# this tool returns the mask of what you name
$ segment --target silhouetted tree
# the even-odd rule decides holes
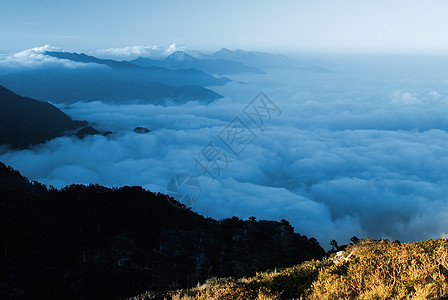
[[[355,236],[354,236],[350,238],[350,241],[354,244],[358,244],[359,242],[359,238]]]
[[[284,219],[280,219],[282,220],[280,222],[287,227],[291,227],[291,226],[290,222]]]
[[[338,251],[339,247],[337,241],[333,239],[329,244],[332,246],[332,251]]]

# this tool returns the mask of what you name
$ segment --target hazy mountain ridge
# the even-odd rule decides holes
[[[209,56],[203,56],[215,59],[233,60],[237,62],[251,66],[256,66],[262,68],[292,68],[298,66],[298,62],[292,59],[285,55],[281,54],[273,54],[264,52],[252,51],[246,51],[241,49],[231,50],[224,47],[215,53]]]
[[[61,59],[67,59],[77,62],[90,63],[94,63],[107,66],[114,70],[125,72],[126,75],[138,75],[143,79],[153,82],[157,82],[177,86],[190,85],[194,84],[204,86],[223,85],[230,81],[228,78],[223,77],[217,78],[192,67],[182,70],[170,70],[163,67],[154,66],[144,67],[125,61],[119,61],[108,59],[101,59],[81,53],[82,54],[67,52],[52,52],[48,51],[44,54]]]
[[[130,62],[137,65],[146,67],[153,66],[165,67],[171,69],[177,69],[196,68],[210,74],[215,74],[224,75],[242,73],[247,73],[264,74],[264,72],[255,66],[249,66],[236,61],[225,59],[197,58],[190,55],[183,51],[178,51],[161,60],[157,60],[140,57]]]
[[[16,92],[43,101],[50,101],[56,103],[71,103],[79,101],[87,101],[138,102],[162,105],[167,103],[180,104],[192,100],[207,103],[223,97],[204,86],[223,85],[231,80],[224,77],[217,78],[194,68],[182,70],[171,70],[160,67],[141,67],[125,61],[105,60],[84,54],[46,51],[35,55],[42,57],[48,57],[61,62],[72,62],[73,66],[69,67],[52,65],[51,67],[39,66],[32,68],[8,68],[6,74],[0,75],[0,84]]]
[[[211,55],[200,55],[194,57],[183,51],[177,51],[162,60],[157,60],[141,57],[132,61],[121,61],[110,59],[103,59],[82,53],[56,51],[48,46],[21,51],[22,55],[31,61],[35,60],[36,66],[32,68],[26,67],[27,63],[17,68],[4,68],[0,77],[0,84],[18,93],[43,101],[49,101],[57,103],[71,103],[81,101],[100,101],[124,103],[134,102],[147,103],[159,105],[174,104],[180,104],[193,100],[203,103],[208,103],[223,97],[206,87],[224,85],[232,80],[225,77],[217,77],[208,74],[222,75],[242,73],[265,74],[260,68],[299,68],[307,72],[328,72],[329,70],[316,66],[301,66],[294,60],[284,55],[250,51],[249,52],[238,49],[233,51],[224,48]]]
[[[288,222],[241,220],[236,217],[219,221],[203,217],[187,209],[181,209],[175,200],[168,201],[165,195],[152,193],[139,187],[106,188],[98,185],[73,185],[59,190],[49,189],[36,182],[30,182],[16,171],[0,162],[0,204],[2,208],[0,212],[0,249],[4,250],[0,256],[0,297],[87,299],[115,299],[135,295],[150,289],[154,290],[166,288],[171,285],[187,287],[213,276],[244,276],[273,267],[288,266],[309,259],[323,257],[324,251],[315,239],[306,237],[294,232],[292,226]]]
[[[202,54],[198,56],[204,59],[232,61],[240,63],[249,66],[255,66],[262,69],[295,69],[313,73],[332,73],[334,71],[326,67],[327,63],[318,61],[312,61],[304,60],[298,61],[282,54],[275,54],[266,52],[252,51],[247,51],[240,49],[230,50],[225,47],[210,55]]]
[[[192,100],[196,100],[200,102],[210,102],[223,97],[209,89],[194,85],[189,85],[194,92],[190,93],[188,88],[181,86],[177,87],[156,82],[151,82],[141,79],[128,80],[106,71],[99,70],[95,72],[88,70],[78,70],[73,72],[69,72],[57,70],[46,70],[44,71],[32,71],[22,74],[11,74],[0,77],[0,83],[17,93],[24,94],[42,101],[51,101],[55,103],[71,103],[81,101],[99,101],[123,103],[128,103],[137,102],[155,104],[163,104],[168,100],[172,99],[179,104],[181,99]]]

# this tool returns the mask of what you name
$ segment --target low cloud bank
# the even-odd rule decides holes
[[[53,46],[45,45],[46,46],[32,48],[11,54],[7,54],[0,56],[0,75],[3,73],[8,73],[12,71],[45,68],[49,69],[54,68],[72,68],[98,67],[98,64],[76,62],[65,59],[60,59],[46,55],[45,54],[46,51],[61,51],[61,49]]]
[[[140,57],[153,58],[158,59],[166,57],[173,53],[177,51],[184,51],[187,47],[184,45],[178,45],[173,43],[167,47],[157,45],[149,46],[128,46],[120,48],[110,48],[98,50],[93,52],[93,54],[103,58],[130,60]]]
[[[421,71],[391,76],[386,72],[369,73],[365,70],[342,68],[334,74],[311,74],[299,70],[248,76],[235,76],[234,82],[215,89],[226,97],[208,105],[202,105],[192,102],[179,106],[166,107],[150,105],[113,105],[100,102],[83,103],[61,106],[64,111],[75,119],[83,119],[93,123],[96,128],[115,132],[108,137],[92,136],[82,140],[67,137],[57,139],[28,150],[8,152],[1,155],[0,160],[20,170],[25,177],[58,187],[73,183],[96,183],[108,186],[141,185],[153,191],[164,192],[169,179],[176,173],[188,172],[199,178],[202,188],[200,198],[193,205],[193,209],[205,215],[217,218],[232,216],[290,220],[298,232],[318,238],[325,247],[332,238],[344,244],[353,235],[409,241],[438,237],[448,227],[448,172],[448,122],[446,116],[448,109],[448,87],[443,76],[428,79]],[[256,137],[239,156],[234,155],[217,135],[237,116],[252,130]],[[266,120],[263,130],[259,129],[242,111],[261,89],[281,111],[281,115]],[[228,165],[214,180],[206,176],[194,160],[210,141],[230,158]],[[132,131],[137,125],[153,130],[146,134],[139,134]]]

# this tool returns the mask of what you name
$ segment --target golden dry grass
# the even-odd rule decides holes
[[[254,276],[240,279],[226,278],[213,278],[194,288],[171,291],[159,294],[147,293],[133,299],[167,299],[184,300],[197,299],[202,300],[273,299],[308,299],[312,300],[337,299],[361,299],[365,300],[382,299],[435,299],[439,297],[448,295],[448,240],[445,238],[407,244],[392,243],[387,241],[376,241],[368,238],[363,240],[358,244],[349,246],[345,251],[342,258],[335,259],[335,255],[321,261],[310,261],[290,268],[260,273]]]

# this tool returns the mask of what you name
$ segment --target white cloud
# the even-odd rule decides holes
[[[98,50],[93,52],[93,54],[106,58],[121,59],[131,60],[139,57],[156,58],[162,58],[167,56],[177,51],[182,51],[186,49],[186,45],[177,45],[174,43],[166,47],[156,45],[152,46],[128,46],[121,48],[111,48]]]
[[[418,99],[408,92],[395,91],[392,95],[392,103],[397,104],[409,105],[416,104],[418,101]],[[434,96],[433,92],[429,94],[432,96]]]
[[[169,55],[177,51],[182,51],[186,50],[186,46],[184,45],[177,45],[174,43],[173,43],[164,51],[166,55]]]
[[[69,68],[90,67],[94,67],[98,65],[92,64],[80,63],[64,59],[60,59],[52,56],[45,55],[45,51],[62,51],[61,48],[55,47],[48,45],[43,45],[45,46],[37,47],[21,51],[13,54],[5,55],[0,57],[0,73],[2,69],[7,71],[11,69],[24,69],[47,68],[62,67]]]

